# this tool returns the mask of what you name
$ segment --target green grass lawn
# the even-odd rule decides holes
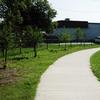
[[[98,47],[98,45],[86,45],[85,47],[83,46],[74,46],[70,47],[70,45],[66,51],[65,51],[63,46],[59,47],[56,45],[50,45],[48,50],[47,51],[46,46],[42,46],[38,48],[38,54],[37,58],[33,58],[33,52],[32,48],[23,48],[23,52],[22,55],[19,55],[19,50],[17,49],[10,50],[8,53],[9,57],[7,58],[9,59],[8,64],[8,68],[11,69],[16,69],[17,71],[16,81],[12,83],[5,84],[1,84],[0,87],[0,100],[34,100],[35,95],[36,93],[36,89],[39,82],[41,76],[48,67],[50,65],[53,63],[60,57],[70,53],[84,49],[96,47]],[[21,56],[25,58],[26,59],[15,59]],[[100,56],[100,51],[99,54]],[[2,57],[1,58],[2,60]],[[100,63],[99,64],[100,66]]]
[[[100,81],[100,51],[96,52],[91,58],[91,62],[92,68],[91,68],[94,74],[95,74],[99,81]]]

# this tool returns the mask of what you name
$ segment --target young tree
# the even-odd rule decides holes
[[[4,70],[7,66],[7,55],[8,49],[10,46],[12,38],[11,27],[8,25],[4,23],[2,23],[1,28],[2,28],[0,34],[0,48],[1,48],[4,60],[3,66]]]
[[[85,33],[79,28],[77,28],[76,31],[76,41],[79,42],[84,41],[86,36],[85,37]]]
[[[16,30],[14,34],[14,41],[15,47],[19,48],[19,54],[22,54],[22,48],[24,44],[24,35],[25,35],[23,31],[23,29],[17,29],[21,27],[16,27]]]
[[[34,51],[34,57],[37,57],[37,47],[38,43],[42,41],[43,39],[43,35],[39,29],[38,28],[34,28],[34,30],[31,26],[27,26],[26,29],[26,34],[30,34],[29,37],[30,41],[31,39],[31,44],[33,45]]]
[[[72,41],[73,37],[71,33],[68,33],[68,41],[70,44],[71,47],[72,45]]]
[[[68,30],[64,29],[63,32],[61,32],[58,36],[58,37],[60,41],[65,43],[65,51],[66,49],[66,45],[67,47],[66,43],[71,41],[71,34],[66,31]]]

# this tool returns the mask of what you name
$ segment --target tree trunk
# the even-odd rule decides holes
[[[6,69],[7,65],[7,47],[4,51],[4,63],[3,68]]]
[[[48,45],[48,41],[46,44],[46,45],[47,50],[49,46]]]
[[[85,46],[85,39],[84,41],[84,48]]]
[[[60,41],[58,44],[59,48],[60,46]]]
[[[83,45],[83,42],[81,40],[81,45]]]
[[[4,53],[4,51],[6,50],[2,49],[2,55],[3,59],[5,54]]]
[[[20,54],[22,54],[22,48],[20,46],[19,50],[20,48]]]
[[[91,47],[93,45],[93,41],[91,41]]]
[[[65,49],[66,51],[66,46],[67,46],[65,41]]]
[[[70,47],[72,47],[72,42],[70,40]]]
[[[37,43],[34,43],[34,57],[37,57]]]
[[[21,43],[20,41],[20,46],[19,50],[20,52],[18,53],[22,54],[22,50]]]

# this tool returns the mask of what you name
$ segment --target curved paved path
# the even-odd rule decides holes
[[[98,82],[96,78],[93,74],[90,68],[90,56],[97,51],[100,50],[100,48],[95,48],[97,49],[90,49],[81,51],[67,55],[59,59],[52,65],[49,68],[43,75],[41,78],[41,80],[37,90],[37,94],[35,100],[100,100],[100,82]]]

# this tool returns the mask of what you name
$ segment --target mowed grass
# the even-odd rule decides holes
[[[100,82],[100,51],[96,52],[91,58],[91,64],[92,68],[91,68],[93,72],[96,76]]]
[[[85,47],[83,46],[75,45],[71,47],[69,45],[66,51],[64,50],[64,46],[58,47],[58,45],[49,45],[49,49],[47,50],[45,45],[38,48],[38,55],[35,59],[33,56],[33,49],[31,48],[23,48],[22,53],[22,55],[19,55],[19,49],[14,49],[9,51],[8,54],[9,55],[8,60],[8,68],[12,69],[16,69],[17,71],[17,81],[13,82],[14,83],[4,84],[0,85],[0,100],[34,100],[36,92],[37,87],[40,80],[41,75],[45,72],[47,68],[59,58],[67,54],[81,50],[90,48],[99,47],[98,45],[86,45]],[[19,57],[23,57],[25,59],[15,59]]]

